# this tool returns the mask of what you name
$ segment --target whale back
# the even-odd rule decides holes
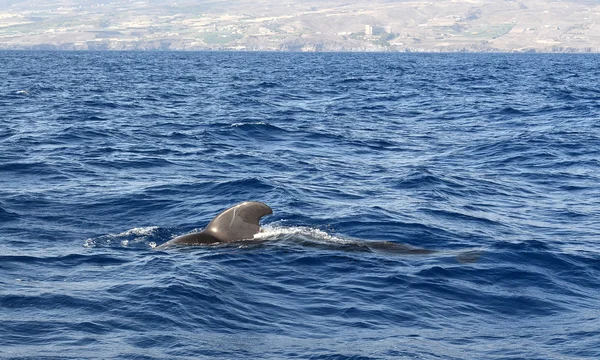
[[[259,221],[264,216],[272,213],[272,209],[266,204],[259,202],[243,202],[222,212],[211,221],[202,232],[210,235],[222,242],[228,242],[251,239],[260,231]]]

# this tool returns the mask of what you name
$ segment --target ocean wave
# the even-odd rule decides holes
[[[425,168],[419,168],[413,170],[404,176],[403,179],[396,181],[395,186],[406,189],[416,188],[417,189],[431,189],[436,187],[451,188],[464,188],[466,185],[454,178],[440,174],[436,174]]]
[[[93,254],[89,255],[75,254],[67,254],[69,255],[53,256],[41,256],[19,255],[8,255],[0,256],[1,261],[8,266],[14,266],[18,265],[21,267],[32,265],[45,265],[61,268],[66,266],[70,267],[83,266],[107,266],[124,264],[130,262],[130,260],[125,259],[106,254]],[[23,276],[26,277],[28,273],[24,273]]]
[[[17,213],[6,210],[1,206],[0,207],[0,220],[5,221],[13,221],[19,218],[19,216]]]
[[[0,165],[0,172],[3,173],[15,174],[24,175],[28,175],[61,176],[62,172],[46,162],[8,162]]]
[[[276,134],[279,135],[286,134],[287,132],[286,130],[280,127],[261,121],[259,122],[254,122],[234,123],[229,126],[233,127],[237,131],[242,131],[249,135],[253,135],[257,134],[266,135],[270,137]]]

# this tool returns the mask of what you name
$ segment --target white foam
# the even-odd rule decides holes
[[[117,242],[120,238],[137,237],[132,242],[137,242],[141,240],[145,237],[150,236],[158,229],[158,226],[151,226],[149,227],[145,227],[135,228],[116,234],[109,234],[96,238],[92,238],[86,239],[83,245],[84,247],[88,247],[90,248],[95,247],[101,244],[106,245],[110,245],[115,238]],[[122,239],[120,242],[121,245],[125,247],[131,243],[133,239]]]
[[[90,239],[86,239],[83,245],[85,247],[90,247],[88,248],[95,247],[96,245],[96,241],[94,239],[88,238]]]
[[[149,226],[151,227],[146,227],[134,228],[121,233],[115,235],[113,234],[108,235],[108,236],[113,237],[121,237],[133,235],[140,236],[145,236],[152,235],[153,232],[157,229],[158,229],[158,226]]]
[[[275,240],[284,237],[295,236],[299,236],[307,238],[311,240],[325,242],[345,244],[354,243],[354,240],[344,238],[332,235],[320,229],[303,226],[289,226],[267,225],[262,227],[262,231],[255,235],[253,239],[264,240]]]
[[[238,127],[246,125],[267,125],[267,123],[263,122],[249,122],[247,123],[234,123],[229,126],[234,127]]]

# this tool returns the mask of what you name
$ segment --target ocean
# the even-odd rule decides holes
[[[0,359],[600,359],[600,55],[551,54],[280,53],[210,52],[52,52],[0,51]],[[218,212],[247,199],[271,205],[274,214],[262,219],[263,232],[253,241],[160,250],[154,248],[178,235],[201,230]],[[430,254],[403,254],[367,246],[381,240],[436,251]]]

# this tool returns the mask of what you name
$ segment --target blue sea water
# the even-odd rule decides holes
[[[0,52],[0,358],[63,359],[390,359],[600,359],[600,55],[481,54],[339,54],[191,52]],[[154,246],[203,227],[221,210],[244,200],[263,200],[275,213],[263,219],[262,241],[159,251]],[[439,251],[429,255],[404,255],[370,249],[360,244],[382,240]],[[463,253],[478,254],[469,261],[459,261]]]

